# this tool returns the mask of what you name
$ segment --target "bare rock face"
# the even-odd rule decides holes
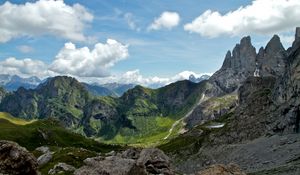
[[[234,164],[230,164],[226,166],[227,165],[218,164],[217,165],[213,165],[204,170],[197,173],[195,174],[198,175],[246,175],[246,173],[243,173],[238,166]]]
[[[265,49],[262,48],[260,49],[256,59],[257,59],[257,65],[260,71],[260,75],[263,76],[274,76],[278,77],[282,75],[284,72],[286,68],[286,59],[287,55],[278,35],[274,35],[270,41],[268,43]]]
[[[89,158],[84,161],[86,165],[82,167],[75,171],[74,175],[140,175],[157,174],[172,175],[174,174],[170,168],[170,164],[169,159],[161,150],[153,148],[154,149],[144,149],[141,151],[137,149],[132,148],[125,151],[121,154],[114,156],[110,156],[105,158],[98,156],[100,157]]]
[[[212,84],[214,88],[219,88],[219,92],[213,92],[215,94],[210,94],[210,96],[220,95],[215,93],[228,93],[232,92],[237,89],[240,83],[244,81],[247,77],[252,75],[255,70],[256,66],[256,50],[252,44],[251,45],[251,40],[250,35],[241,39],[240,43],[235,46],[232,52],[228,51],[225,57],[224,62],[220,70],[217,71],[209,80],[211,84]]]
[[[37,169],[38,165],[36,160],[35,157],[24,148],[18,145],[17,143],[8,141],[0,141],[0,174],[21,175],[37,175],[38,173]]]

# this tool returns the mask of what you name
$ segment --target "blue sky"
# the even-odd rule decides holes
[[[219,69],[223,61],[226,51],[232,49],[242,36],[251,34],[253,43],[257,47],[265,45],[268,40],[272,35],[273,31],[285,36],[284,44],[288,45],[291,41],[293,35],[294,27],[297,26],[298,21],[293,21],[286,27],[281,27],[281,21],[272,26],[264,26],[264,28],[251,28],[251,26],[247,26],[237,31],[221,30],[215,30],[219,27],[223,25],[229,28],[235,28],[226,23],[239,15],[234,15],[226,21],[226,18],[220,18],[219,24],[204,26],[210,21],[202,22],[198,30],[197,25],[193,25],[191,29],[186,29],[185,25],[190,23],[207,11],[217,12],[223,17],[228,13],[236,11],[241,7],[253,6],[251,10],[255,11],[256,6],[249,0],[228,0],[224,1],[216,0],[154,0],[150,1],[138,0],[95,0],[91,1],[77,0],[65,0],[63,4],[70,7],[74,7],[74,4],[79,4],[88,13],[94,17],[83,22],[84,26],[79,32],[86,37],[84,40],[78,40],[71,37],[66,37],[62,34],[53,33],[53,31],[37,34],[26,31],[22,31],[22,27],[27,28],[26,24],[18,25],[18,34],[10,39],[0,42],[0,64],[10,57],[14,57],[17,60],[28,58],[41,61],[47,65],[51,65],[66,43],[71,42],[78,48],[87,47],[92,50],[96,43],[106,43],[106,39],[113,39],[127,47],[128,54],[120,59],[114,61],[112,66],[106,66],[98,65],[107,73],[102,75],[98,72],[83,74],[90,76],[85,77],[80,74],[76,74],[73,70],[64,72],[63,68],[59,69],[58,74],[68,74],[88,79],[109,76],[120,76],[129,71],[139,70],[138,76],[143,78],[148,77],[163,77],[168,78],[184,71],[191,71],[198,74],[205,73],[212,73]],[[178,14],[180,18],[179,23],[169,28],[165,27],[155,30],[150,30],[149,27],[156,19],[159,19],[164,12],[170,12]],[[18,7],[26,2],[19,0],[8,1]],[[22,20],[22,15],[18,14],[20,19],[14,19],[9,21],[18,21]],[[27,71],[21,71],[21,74],[32,74]],[[4,4],[7,1],[0,1],[0,6]],[[56,65],[63,63],[65,61],[58,61]],[[108,62],[100,61],[96,62],[105,64]],[[270,3],[275,2],[274,0],[266,0]],[[30,30],[35,30],[33,23]],[[26,1],[35,4],[37,1]],[[280,11],[274,4],[275,7],[270,7]],[[217,32],[214,33],[208,32],[209,30]],[[272,14],[270,14],[270,20],[272,20]],[[49,19],[52,23],[54,19]],[[283,2],[286,0],[278,0]],[[266,29],[271,32],[266,32]]]

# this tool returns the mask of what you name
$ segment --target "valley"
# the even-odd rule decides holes
[[[48,147],[51,151],[44,154],[51,154],[51,159],[44,164],[39,164],[38,170],[45,174],[54,170],[57,164],[62,161],[72,166],[72,172],[79,174],[83,172],[94,173],[98,171],[97,166],[113,172],[116,165],[122,162],[131,167],[123,172],[137,174],[162,173],[171,174],[193,174],[213,165],[220,164],[229,165],[233,163],[249,174],[297,174],[300,169],[299,159],[300,155],[298,148],[300,143],[299,130],[299,91],[300,28],[296,28],[295,42],[289,49],[285,50],[278,36],[274,35],[265,48],[261,48],[257,54],[249,36],[242,38],[239,44],[226,54],[222,67],[208,79],[195,83],[188,80],[178,81],[157,89],[152,89],[137,85],[129,89],[120,96],[112,93],[106,96],[100,95],[88,89],[94,88],[87,85],[70,76],[58,76],[48,79],[32,89],[21,87],[12,92],[8,92],[4,89],[0,88],[0,139],[13,141],[30,151],[40,160],[43,154],[37,150],[44,146]],[[162,160],[163,167],[153,160],[150,154],[157,154]],[[149,168],[147,160],[151,159],[153,169]],[[259,75],[253,76],[256,69],[260,70]],[[116,171],[121,171],[122,167],[118,167]]]

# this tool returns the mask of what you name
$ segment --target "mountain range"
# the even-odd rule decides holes
[[[114,94],[120,86],[115,84],[105,85],[109,96],[99,96],[97,87],[81,83],[74,78],[65,76],[59,76],[51,78],[41,83],[34,89],[19,88],[13,92],[7,93],[4,89],[0,89],[0,111],[6,112],[16,117],[28,120],[45,120],[49,119],[57,121],[65,128],[73,132],[104,143],[148,147],[146,146],[155,146],[164,151],[172,160],[172,169],[180,174],[193,174],[213,164],[225,164],[234,163],[240,166],[242,170],[250,174],[298,174],[300,169],[300,139],[299,135],[300,129],[300,66],[300,28],[296,28],[295,41],[289,49],[284,48],[278,35],[274,35],[265,47],[261,47],[258,52],[252,44],[250,35],[245,37],[231,50],[227,52],[222,67],[207,80],[196,80],[195,76],[189,78],[195,82],[187,80],[175,82],[161,88],[153,89],[140,86],[125,86],[126,92]]]

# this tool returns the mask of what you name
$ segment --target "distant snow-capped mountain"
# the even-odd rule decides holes
[[[34,76],[27,78],[23,78],[17,75],[0,74],[0,85],[8,91],[14,91],[18,89],[19,87],[23,87],[27,89],[33,89],[37,87],[42,81],[38,77]]]

